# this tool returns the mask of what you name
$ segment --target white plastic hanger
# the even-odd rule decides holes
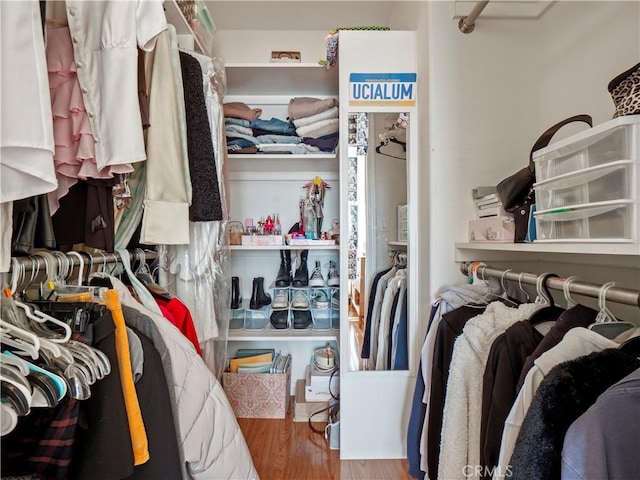
[[[576,276],[570,276],[565,279],[565,283],[563,285],[563,291],[564,297],[566,301],[567,307],[565,308],[569,309],[579,304],[571,297],[570,292],[570,285],[575,281],[580,279]]]
[[[596,317],[595,322],[591,324],[588,328],[596,332],[609,339],[613,339],[625,331],[635,327],[635,325],[629,322],[619,321],[616,318],[606,305],[606,292],[617,283],[613,282],[608,282],[601,287],[598,297],[599,312]]]
[[[0,319],[0,335],[4,344],[13,347],[35,359],[39,358],[40,340],[36,335],[21,328],[17,327],[10,323]]]

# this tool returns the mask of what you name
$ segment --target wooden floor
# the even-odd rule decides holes
[[[262,480],[331,480],[335,479],[352,480],[408,480],[406,459],[384,460],[339,460],[339,450],[330,450],[323,435],[313,432],[307,422],[292,422],[291,407],[287,418],[282,420],[266,419],[237,419],[243,432],[252,455],[255,466]],[[322,428],[323,424],[315,423],[316,428]]]

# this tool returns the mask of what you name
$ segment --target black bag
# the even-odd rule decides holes
[[[561,128],[566,125],[573,122],[579,121],[587,123],[591,128],[593,119],[588,115],[584,114],[570,117],[552,126],[541,135],[535,143],[530,152],[529,165],[525,167],[501,181],[497,186],[497,194],[505,210],[511,213],[515,213],[520,206],[533,203],[533,185],[535,182],[535,169],[533,159],[533,153],[538,150],[547,146],[556,132]]]

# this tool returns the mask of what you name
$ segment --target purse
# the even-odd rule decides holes
[[[615,77],[608,85],[608,90],[611,95],[615,108],[614,118],[621,116],[640,114],[640,63],[639,63]]]
[[[535,202],[535,194],[533,186],[535,182],[535,168],[533,158],[534,152],[547,146],[557,131],[567,124],[578,121],[586,123],[592,128],[592,117],[585,114],[570,117],[557,123],[545,131],[534,144],[530,152],[529,165],[525,167],[501,181],[496,187],[498,197],[506,211],[514,214],[515,228],[515,234],[514,243],[522,243],[526,240],[531,212],[531,207]]]
[[[535,181],[535,168],[533,160],[533,153],[538,150],[547,146],[557,131],[564,126],[570,123],[578,121],[585,122],[592,128],[592,118],[588,115],[583,114],[570,117],[559,122],[548,129],[540,136],[534,144],[531,150],[529,160],[529,165],[525,167],[501,181],[497,186],[497,194],[503,206],[506,211],[512,213],[521,205],[525,203],[525,199],[530,195]]]

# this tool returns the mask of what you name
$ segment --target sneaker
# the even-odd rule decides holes
[[[286,293],[281,291],[275,295],[273,300],[272,303],[272,308],[277,310],[280,309],[287,309],[289,305],[288,301],[288,297]]]
[[[294,294],[291,304],[292,309],[301,309],[299,310],[309,309],[310,305],[309,301],[306,295],[301,291],[299,291]]]
[[[339,289],[334,289],[332,293],[331,300],[331,307],[334,309],[340,309],[340,293]]]
[[[329,261],[328,278],[328,282],[326,283],[330,286],[334,287],[338,287],[340,284],[340,280],[336,266],[335,262],[333,261]]]
[[[320,289],[312,291],[311,296],[311,301],[313,308],[318,309],[325,309],[329,308],[329,299],[327,295],[324,290]]]
[[[309,279],[309,287],[321,287],[325,286],[325,281],[323,276],[321,272],[320,262],[316,260],[315,265],[316,265]]]

